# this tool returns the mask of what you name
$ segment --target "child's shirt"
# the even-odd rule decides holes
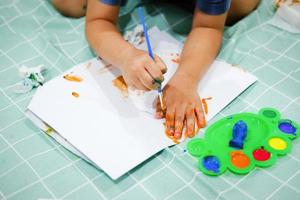
[[[231,0],[197,0],[196,3],[196,7],[203,12],[210,15],[219,15],[224,13],[228,10],[230,6]],[[122,0],[99,0],[102,2],[106,4],[113,5],[118,5],[120,4]]]

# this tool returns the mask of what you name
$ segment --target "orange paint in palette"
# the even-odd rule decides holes
[[[208,109],[207,100],[212,100],[212,97],[207,97],[209,98],[204,98],[201,100],[205,114],[208,114]]]
[[[69,81],[76,82],[81,82],[83,79],[80,77],[75,75],[67,74],[63,76],[64,79]]]
[[[231,155],[231,162],[235,167],[240,168],[245,168],[249,166],[250,164],[250,160],[248,156],[246,155],[241,151],[232,151],[230,157]]]
[[[128,87],[123,77],[124,76],[118,76],[117,78],[112,81],[113,85],[119,90],[120,90],[120,91],[124,97],[128,97],[129,93],[128,95]]]

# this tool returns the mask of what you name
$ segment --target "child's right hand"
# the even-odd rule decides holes
[[[120,67],[123,76],[128,86],[138,90],[142,90],[146,91],[158,89],[159,86],[158,81],[159,83],[163,82],[164,78],[163,74],[168,70],[165,64],[159,57],[155,55],[155,61],[149,56],[148,52],[134,48],[127,53],[123,63]]]

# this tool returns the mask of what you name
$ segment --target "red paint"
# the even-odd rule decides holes
[[[255,160],[262,161],[266,161],[266,160],[270,159],[271,154],[269,154],[271,153],[265,150],[264,149],[262,146],[260,149],[257,149],[253,151],[253,156]]]

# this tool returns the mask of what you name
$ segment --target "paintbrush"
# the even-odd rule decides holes
[[[150,57],[155,61],[153,53],[151,46],[150,40],[148,34],[147,28],[144,16],[143,9],[144,8],[140,7],[138,8],[138,12],[140,19],[140,21],[143,27],[144,35],[146,41],[148,52]],[[158,93],[159,99],[161,106],[162,110],[164,107],[163,108],[162,92],[161,81],[154,78],[153,81],[159,85],[159,88],[157,89]]]

